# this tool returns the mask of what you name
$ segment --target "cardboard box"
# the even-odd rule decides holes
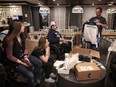
[[[83,48],[75,47],[72,52],[73,53],[75,54],[76,53],[88,55],[93,57],[100,58],[100,53],[99,52],[94,50],[88,49]]]
[[[99,79],[100,77],[101,72],[99,67],[97,67],[95,63],[89,62],[90,63],[86,62],[83,62],[85,63],[80,63],[75,65],[75,69],[77,80],[86,80]]]

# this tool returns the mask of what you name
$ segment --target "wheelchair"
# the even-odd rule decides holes
[[[50,44],[50,54],[53,55],[54,55],[56,61],[57,60],[63,60],[65,56],[63,55],[65,54],[63,50],[61,50],[60,46],[56,44]]]

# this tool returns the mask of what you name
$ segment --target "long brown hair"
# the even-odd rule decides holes
[[[44,49],[46,43],[46,39],[48,38],[45,37],[41,37],[38,42],[38,48],[43,49]]]
[[[9,42],[13,41],[13,40],[21,31],[22,22],[15,21],[11,21],[13,22],[10,22],[9,27],[9,31],[7,35],[5,37],[3,41],[3,45],[6,46],[7,46]]]

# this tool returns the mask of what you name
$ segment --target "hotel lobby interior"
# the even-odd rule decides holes
[[[116,74],[115,76],[116,70],[116,0],[0,0],[0,87],[66,87],[116,87]],[[32,86],[28,86],[28,79],[20,73],[15,70],[10,66],[9,59],[7,53],[10,54],[15,55],[15,52],[6,51],[6,48],[4,48],[4,44],[6,37],[10,36],[11,31],[10,30],[12,25],[11,23],[19,22],[24,25],[25,44],[24,48],[27,48],[28,52],[28,56],[33,55],[33,52],[40,43],[41,38],[46,38],[49,44],[50,49],[49,56],[50,58],[52,53],[55,57],[53,62],[52,67],[53,68],[51,72],[55,74],[56,78],[52,78],[55,82],[54,83],[46,82],[46,71],[43,65],[46,64],[46,60],[45,63],[42,58],[47,58],[47,53],[44,55],[38,57],[42,64],[42,69],[40,69],[40,73],[38,73],[38,77],[39,83]],[[68,42],[72,43],[70,45],[71,50],[69,52],[64,50],[69,47],[60,47],[63,42],[68,46]],[[56,44],[51,44],[52,41],[55,41],[55,37],[60,41]],[[27,53],[22,54],[24,58],[27,57]],[[17,37],[17,36],[12,39],[15,43]],[[15,45],[13,45],[13,51],[15,51]],[[20,46],[23,46],[21,42]],[[38,55],[42,55],[39,52]],[[52,35],[55,31],[54,36]],[[33,67],[31,67],[31,68],[33,71]],[[67,42],[62,41],[66,40]],[[18,29],[18,25],[16,28]],[[58,37],[57,32],[59,35]],[[19,58],[14,57],[17,59]]]

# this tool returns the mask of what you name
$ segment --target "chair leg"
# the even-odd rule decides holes
[[[73,40],[72,42],[72,52],[73,50]]]
[[[105,66],[107,66],[107,65],[109,58],[111,51],[109,51],[107,55],[106,62]]]

